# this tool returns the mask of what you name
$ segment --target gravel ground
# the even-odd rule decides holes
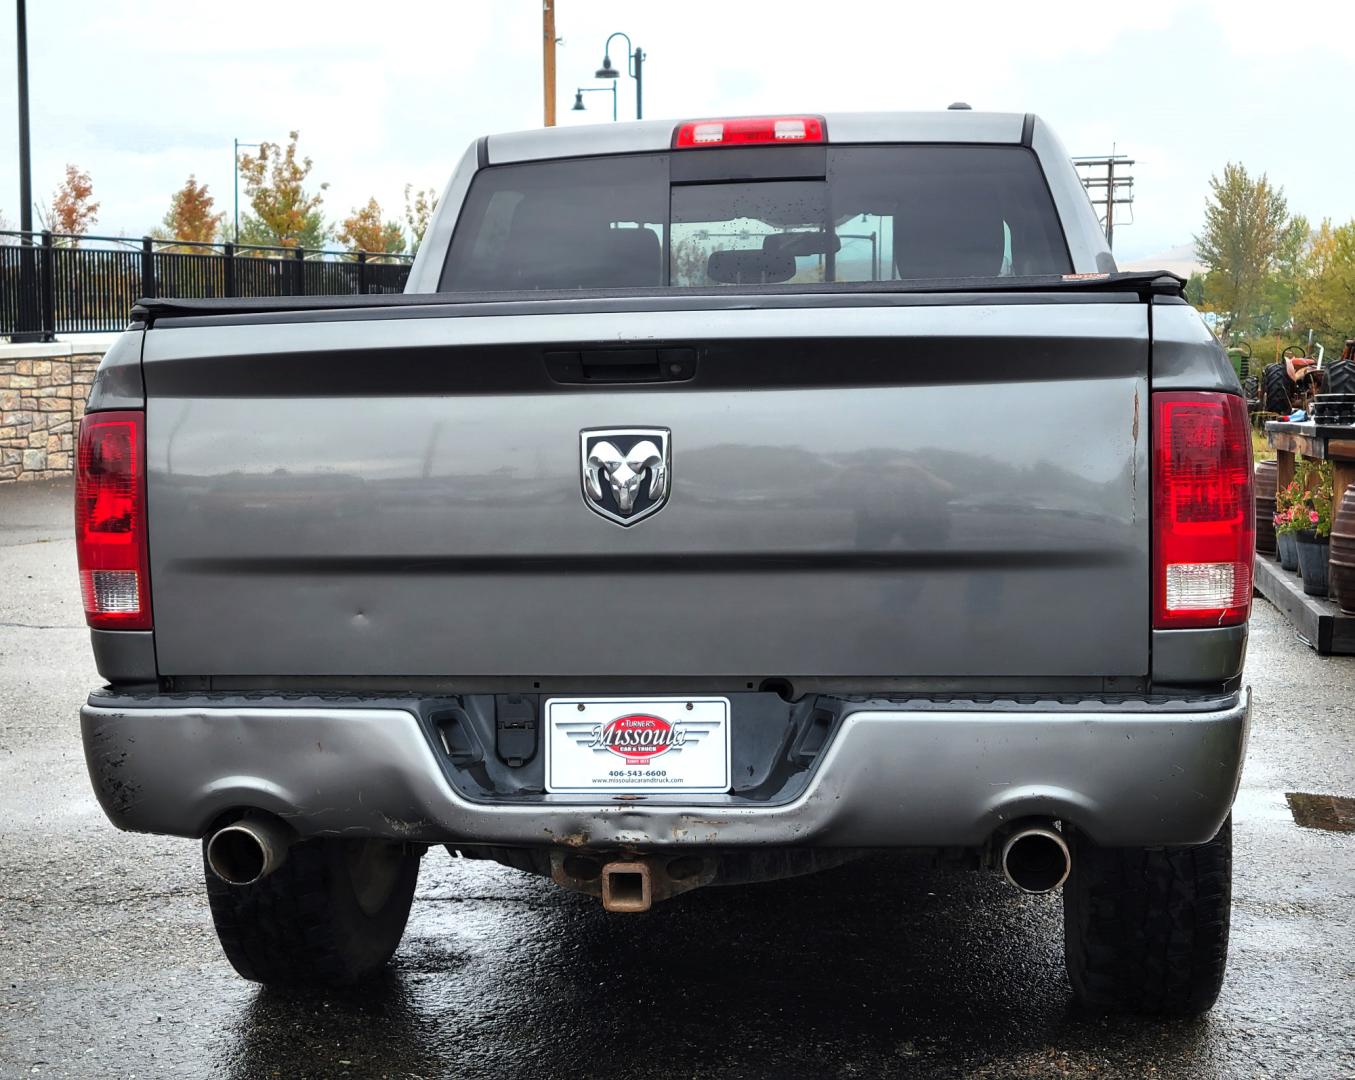
[[[739,890],[699,890],[641,916],[611,917],[590,901],[510,870],[428,854],[405,941],[386,980],[348,995],[264,991],[235,977],[218,950],[202,894],[198,848],[188,841],[119,833],[107,824],[90,792],[78,738],[77,707],[96,681],[76,594],[68,483],[0,486],[0,947],[0,1076],[466,1077],[875,1077],[1355,1077],[1355,835],[1298,828],[1285,803],[1286,790],[1355,795],[1355,658],[1317,658],[1263,600],[1257,602],[1248,672],[1257,697],[1249,759],[1236,812],[1235,908],[1229,977],[1217,1009],[1203,1019],[1178,1024],[1086,1016],[1070,1010],[1061,960],[1061,913],[1057,898],[1020,896],[990,875],[942,873],[906,860],[861,864],[809,878]]]

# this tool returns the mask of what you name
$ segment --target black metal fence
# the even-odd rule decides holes
[[[404,287],[413,257],[226,244],[201,244],[145,238],[70,237],[49,233],[0,232],[0,334],[17,340],[50,341],[59,333],[116,332],[126,326],[132,305],[139,297],[249,297],[399,293]]]

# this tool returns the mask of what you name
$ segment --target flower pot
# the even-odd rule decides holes
[[[1293,532],[1277,533],[1277,547],[1281,565],[1283,569],[1293,572],[1298,571],[1297,551],[1295,535]]]
[[[1355,483],[1347,486],[1336,511],[1330,541],[1329,582],[1330,590],[1343,613],[1355,614]]]
[[[1277,481],[1277,466],[1274,460],[1258,462],[1255,466],[1254,476],[1256,535],[1255,548],[1258,553],[1274,557],[1276,553],[1276,537],[1273,520]]]
[[[1317,537],[1311,530],[1303,530],[1296,534],[1298,560],[1305,594],[1322,597],[1327,596],[1328,584],[1328,571],[1329,541],[1327,537]]]

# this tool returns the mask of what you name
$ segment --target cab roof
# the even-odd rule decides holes
[[[1035,119],[1032,114],[954,110],[908,112],[871,112],[812,114],[824,118],[828,144],[903,143],[1029,144]],[[544,128],[488,136],[484,141],[485,155],[482,164],[498,164],[545,159],[668,150],[673,144],[674,132],[683,124],[706,117],[693,117],[676,120],[668,119]]]

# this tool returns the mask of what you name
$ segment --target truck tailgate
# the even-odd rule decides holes
[[[378,317],[166,320],[145,335],[151,570],[158,665],[162,675],[311,676],[1001,677],[1144,676],[1149,660],[1149,542],[1146,408],[1150,309],[1131,294],[1069,300],[1049,295],[935,298],[895,304],[448,316],[413,310]],[[589,510],[581,491],[580,431],[638,425],[671,431],[671,496],[662,511],[625,529]],[[559,384],[546,372],[546,351],[637,346],[694,349],[697,373],[691,381],[611,386]]]

